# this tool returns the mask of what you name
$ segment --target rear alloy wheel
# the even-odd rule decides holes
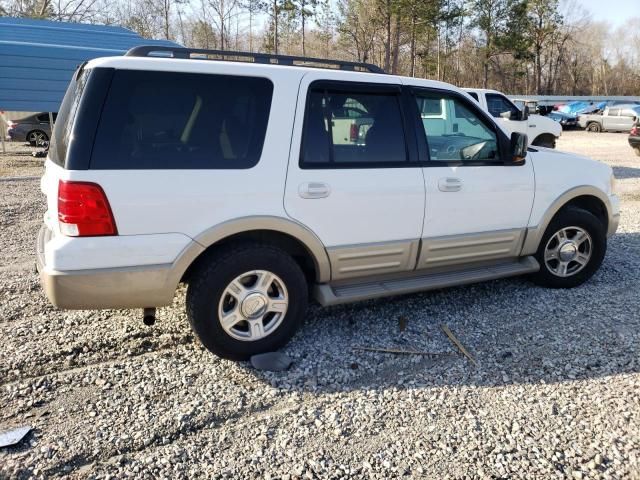
[[[591,122],[593,123],[588,124],[587,129],[588,131],[597,133],[601,132],[602,129],[599,123],[595,122]]]
[[[244,273],[237,277],[226,287],[219,301],[218,316],[222,327],[229,336],[241,341],[256,341],[265,338],[279,327],[286,315],[288,307],[289,296],[283,281],[274,273],[263,270],[258,270]]]
[[[540,265],[540,269],[533,277],[534,282],[547,287],[556,288],[570,288],[580,285],[588,280],[598,269],[603,261],[606,250],[606,231],[600,220],[588,211],[579,208],[569,207],[559,213],[546,230],[536,254],[536,258]]]
[[[193,330],[206,348],[220,357],[236,360],[245,360],[256,354],[274,351],[286,344],[301,324],[308,301],[308,290],[305,276],[300,267],[292,257],[284,251],[274,246],[254,243],[242,243],[235,246],[224,247],[202,262],[191,278],[187,292],[187,314]]]
[[[49,140],[48,135],[42,131],[37,130],[30,132],[27,136],[27,140],[31,146],[41,146]]]

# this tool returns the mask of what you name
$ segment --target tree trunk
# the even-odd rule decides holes
[[[417,30],[416,22],[416,18],[415,13],[412,17],[411,31],[410,48],[410,76],[413,77],[415,76],[416,48],[416,28]]]
[[[278,46],[279,42],[278,31],[278,20],[279,14],[278,9],[277,0],[273,0],[273,4],[274,24],[274,48],[276,56],[278,53]]]
[[[400,15],[396,14],[395,30],[394,35],[393,53],[392,58],[392,74],[397,74],[398,70],[399,56],[400,32]]]
[[[305,12],[306,3],[305,0],[301,0],[301,11],[302,43],[302,56],[306,56],[305,37],[306,10]]]
[[[385,16],[386,36],[384,44],[384,56],[384,67],[385,71],[389,71],[390,67],[391,53],[391,21],[392,23],[391,14],[391,0],[385,0]]]

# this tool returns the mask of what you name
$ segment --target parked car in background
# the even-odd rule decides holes
[[[153,323],[156,307],[172,304],[178,283],[187,283],[186,314],[196,335],[209,350],[225,358],[241,359],[278,349],[292,337],[304,319],[309,296],[327,306],[521,275],[550,288],[570,288],[583,284],[600,268],[608,240],[619,224],[619,206],[612,169],[603,163],[543,148],[527,149],[527,135],[508,131],[465,92],[447,83],[383,74],[376,66],[355,64],[367,72],[312,68],[321,61],[304,59],[304,67],[267,63],[190,59],[191,50],[167,47],[137,47],[124,56],[89,60],[73,76],[60,110],[40,187],[47,197],[47,210],[37,243],[37,264],[47,296],[57,307],[83,309],[143,307],[146,323]],[[367,134],[351,136],[346,118],[362,118]],[[355,67],[351,62],[322,61],[332,66]],[[267,61],[291,62],[291,57],[267,56]],[[208,59],[225,55],[213,50]]]
[[[630,132],[629,136],[628,141],[630,145],[634,150],[637,156],[640,156],[640,125],[637,121],[633,126]]]
[[[550,148],[555,148],[556,141],[562,132],[562,127],[556,122],[543,116],[535,114],[531,115],[528,108],[520,109],[502,93],[494,90],[478,89],[464,89],[469,95],[477,101],[484,110],[491,114],[501,126],[511,133],[516,132],[526,134],[530,140],[531,145]]]
[[[593,102],[576,101],[572,101],[564,105],[557,105],[557,111],[568,114],[577,116],[581,114],[592,113],[601,111],[607,106],[607,102],[601,102],[597,103]]]
[[[578,123],[580,127],[592,132],[612,131],[625,132],[629,132],[637,120],[640,115],[640,107],[635,104],[624,104],[626,105],[607,106],[601,113],[587,114],[581,114],[578,118]]]
[[[40,146],[49,141],[51,135],[51,131],[49,113],[38,113],[19,119],[7,121],[8,129],[7,134],[11,141],[27,142],[32,146]],[[58,113],[53,113],[54,123]]]
[[[561,125],[563,129],[567,129],[574,128],[578,126],[578,116],[558,111],[552,111],[547,114],[547,117],[557,122]]]

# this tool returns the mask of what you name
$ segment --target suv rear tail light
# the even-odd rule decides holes
[[[58,192],[58,218],[61,233],[67,236],[79,237],[117,235],[116,224],[108,200],[103,190],[98,184],[86,182],[66,181],[60,180]]]

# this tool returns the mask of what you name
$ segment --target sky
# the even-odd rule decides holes
[[[638,8],[638,0],[579,0],[578,4],[592,13],[592,17],[594,21],[602,20],[607,21],[616,26],[621,25],[627,19],[631,17],[640,15]]]

